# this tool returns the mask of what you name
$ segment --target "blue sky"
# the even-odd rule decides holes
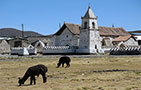
[[[25,28],[25,31],[35,31],[42,34],[46,35],[53,34],[59,29],[59,24],[60,22],[62,26],[64,22],[74,23],[77,24],[81,24],[81,16],[84,16],[88,8],[89,3],[95,15],[98,16],[98,22],[99,26],[104,26],[111,27],[113,23],[116,27],[122,27],[128,31],[135,30],[141,30],[141,0],[0,0],[0,28],[16,28],[21,30],[21,24],[24,24]]]

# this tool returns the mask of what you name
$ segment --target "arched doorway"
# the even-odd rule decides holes
[[[42,53],[43,49],[44,46],[45,48],[45,45],[42,41],[38,40],[35,45],[34,47],[37,48],[37,53]]]

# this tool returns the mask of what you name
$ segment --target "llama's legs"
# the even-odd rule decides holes
[[[30,85],[32,85],[32,82],[33,80],[35,85],[36,83],[36,81],[35,76],[31,76],[30,81]]]
[[[30,80],[30,85],[32,85],[32,83],[33,77],[31,75]]]
[[[44,84],[47,80],[46,74],[44,73],[42,73],[43,82]]]
[[[62,67],[64,67],[64,63],[62,63]]]
[[[70,63],[68,63],[70,62],[66,63],[66,68],[69,67],[70,67]]]
[[[36,80],[34,75],[33,80],[35,85],[36,84]]]

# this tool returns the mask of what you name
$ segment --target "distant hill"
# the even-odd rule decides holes
[[[14,28],[4,28],[0,29],[0,37],[6,37],[4,36],[9,37],[21,37],[22,35],[22,31]],[[24,31],[24,37],[33,36],[42,36],[42,35],[36,32],[30,31]]]

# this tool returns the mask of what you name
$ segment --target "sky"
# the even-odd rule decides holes
[[[111,27],[113,23],[115,27],[123,27],[125,30],[130,31],[137,30],[141,30],[141,0],[0,0],[0,28],[15,28],[20,30],[22,29],[21,24],[24,24],[24,30],[27,31],[34,31],[39,33],[45,35],[53,34],[59,30],[59,24],[63,25],[65,23],[64,22],[77,24],[81,24],[81,17],[84,16],[87,10],[89,5],[90,5],[95,15],[98,16],[98,25],[101,26]]]

